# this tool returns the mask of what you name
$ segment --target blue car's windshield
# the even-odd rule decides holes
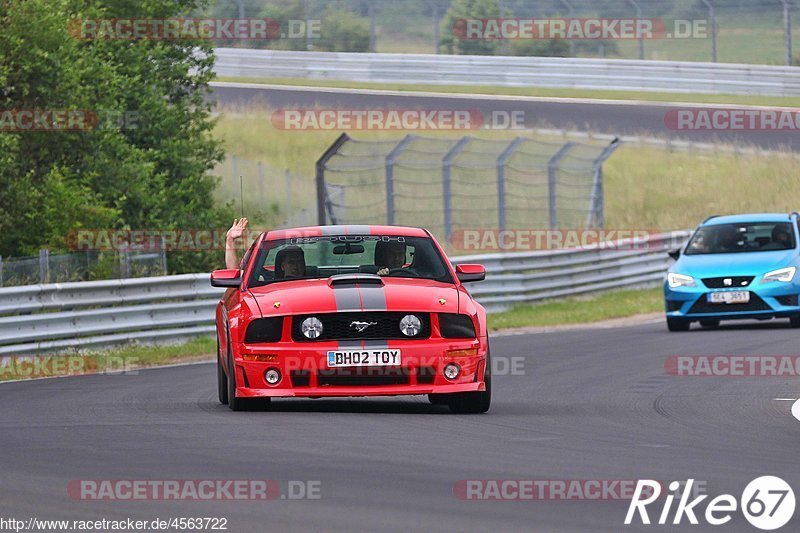
[[[754,223],[736,223],[705,226],[698,229],[692,237],[686,248],[685,255],[691,255],[786,250],[795,248],[795,239],[792,224],[788,222],[756,222]]]

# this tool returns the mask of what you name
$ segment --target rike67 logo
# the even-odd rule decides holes
[[[723,525],[729,523],[739,508],[746,519],[751,525],[761,530],[776,530],[787,524],[793,516],[796,504],[794,492],[788,483],[779,477],[771,476],[763,476],[751,481],[744,490],[739,501],[732,495],[728,494],[719,495],[708,502],[703,513],[699,510],[700,505],[709,495],[700,495],[690,501],[694,479],[688,479],[683,490],[683,484],[676,481],[671,482],[668,487],[672,494],[667,494],[656,523],[662,525],[669,523],[676,525],[681,524],[684,517],[691,525],[698,525],[698,514],[710,525]],[[637,515],[642,524],[649,525],[651,520],[647,507],[662,497],[662,484],[653,480],[638,480],[624,523],[629,526]],[[679,501],[673,512],[672,507],[677,495]]]

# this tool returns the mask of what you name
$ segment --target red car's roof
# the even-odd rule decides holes
[[[267,240],[280,240],[288,238],[309,237],[327,235],[379,235],[413,237],[428,237],[427,233],[424,229],[412,227],[377,225],[332,225],[328,226],[314,226],[268,231],[266,237]]]

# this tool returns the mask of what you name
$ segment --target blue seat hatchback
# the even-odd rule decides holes
[[[669,269],[664,287],[667,326],[670,331],[687,331],[693,321],[704,327],[717,327],[721,320],[789,318],[792,327],[800,327],[800,306],[798,302],[800,291],[800,276],[796,275],[800,264],[800,235],[798,231],[798,214],[767,213],[710,217],[699,226],[683,248],[669,253],[676,261]]]

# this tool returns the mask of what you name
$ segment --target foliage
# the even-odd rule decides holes
[[[195,40],[162,40],[80,39],[74,34],[76,19],[134,18],[139,19],[175,18],[200,7],[197,0],[0,0],[0,110],[76,110],[101,121],[94,127],[75,131],[35,130],[0,131],[0,256],[32,255],[42,246],[58,251],[66,246],[65,237],[72,230],[84,228],[124,228],[147,229],[205,228],[227,223],[233,214],[226,208],[214,207],[212,197],[216,182],[208,173],[222,157],[219,142],[213,138],[209,104],[206,99],[214,57],[209,44]],[[206,270],[217,257],[182,256],[169,264],[171,271]]]

